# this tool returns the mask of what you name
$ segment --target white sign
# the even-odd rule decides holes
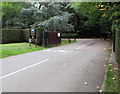
[[[60,33],[58,33],[58,37],[60,37]]]
[[[31,33],[35,33],[35,29],[31,29]]]
[[[29,43],[33,42],[31,41],[33,40],[29,39]]]

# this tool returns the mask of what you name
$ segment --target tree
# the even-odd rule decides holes
[[[74,30],[74,27],[69,21],[72,15],[72,14],[67,12],[64,7],[65,6],[67,5],[65,3],[53,2],[54,3],[50,2],[51,3],[46,2],[38,3],[39,2],[34,2],[33,4],[32,2],[30,7],[25,9],[24,7],[23,12],[24,13],[30,13],[32,12],[35,17],[36,21],[33,25],[30,25],[34,27],[39,26],[43,26],[44,28],[45,29],[49,31],[60,31],[58,32],[62,31],[60,32],[65,31],[69,31]]]
[[[71,7],[75,9],[73,10],[82,18],[87,17],[87,20],[82,23],[83,28],[82,32],[83,30],[85,33],[86,29],[85,31],[84,28],[85,26],[85,29],[88,28],[88,32],[87,30],[88,34],[91,30],[94,36],[95,33],[95,35],[99,35],[101,33],[107,33],[111,32],[111,28],[112,22],[109,18],[110,18],[110,15],[108,16],[110,8],[112,8],[108,5],[112,3],[111,1],[111,3],[103,2],[81,2],[79,3],[73,3],[72,2]],[[82,22],[82,20],[80,21]]]
[[[19,18],[20,14],[20,11],[22,7],[23,7],[25,3],[13,2],[2,2],[2,28],[9,28],[7,29],[14,28],[21,28],[19,27],[21,23],[22,25],[21,21],[20,16]]]

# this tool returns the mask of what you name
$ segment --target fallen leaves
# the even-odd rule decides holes
[[[103,49],[106,50],[106,48]]]
[[[119,71],[119,68],[115,67],[114,70],[115,71]]]
[[[111,70],[110,70],[111,72],[113,71]]]
[[[105,59],[108,60],[108,58]]]
[[[101,90],[99,90],[99,92],[104,92]]]
[[[100,87],[99,86],[95,87],[99,89]]]
[[[103,65],[106,67],[108,65]]]
[[[115,77],[111,78],[114,80],[117,78]]]
[[[109,64],[109,66],[112,66],[112,64]]]
[[[89,83],[85,82],[83,83],[86,85]]]

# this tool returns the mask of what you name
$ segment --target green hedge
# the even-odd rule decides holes
[[[37,37],[36,35],[37,43],[38,45],[42,45],[43,37],[43,29],[42,28],[38,28],[36,32]]]
[[[24,42],[28,42],[30,34],[29,32],[31,31],[29,29],[25,29],[21,31],[23,31],[23,34]]]
[[[64,38],[77,38],[78,36],[79,35],[74,33],[71,33],[67,34],[62,34],[61,37]]]
[[[30,36],[29,31],[29,29],[24,29],[18,30],[20,29],[16,30],[12,30],[6,29],[8,30],[3,29],[5,30],[2,30],[2,41],[3,45],[5,43],[13,43],[24,42],[28,42]],[[37,43],[39,45],[43,44],[42,43],[42,34],[43,36],[42,31],[43,31],[42,28],[37,28],[36,33],[37,37],[36,35]]]
[[[23,32],[22,30],[2,30],[2,43],[8,43],[19,42],[23,42],[24,41]]]
[[[116,31],[116,39],[115,46],[116,58],[117,61],[120,65],[120,29]]]

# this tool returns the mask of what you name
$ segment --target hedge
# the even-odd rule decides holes
[[[42,45],[43,39],[43,29],[42,28],[38,28],[36,32],[37,37],[36,35],[37,43],[38,45]]]
[[[9,43],[22,42],[24,41],[23,32],[22,30],[10,30],[6,29],[8,30],[2,30],[2,43]]]
[[[29,31],[29,29],[23,29],[13,30],[7,29],[5,30],[6,29],[2,30],[2,44],[9,43],[13,43],[24,42],[28,42],[30,36]],[[42,28],[37,28],[36,31],[36,36],[37,34],[36,38],[37,40],[37,44],[40,45],[42,44]]]
[[[78,36],[78,34],[72,33],[67,33],[69,34],[64,33],[60,36],[63,38],[77,38]]]
[[[28,42],[30,36],[29,29],[25,29],[21,31],[23,31],[23,34],[24,42]]]
[[[120,65],[120,31],[118,29],[116,32],[116,36],[115,47],[116,59],[116,60]]]

